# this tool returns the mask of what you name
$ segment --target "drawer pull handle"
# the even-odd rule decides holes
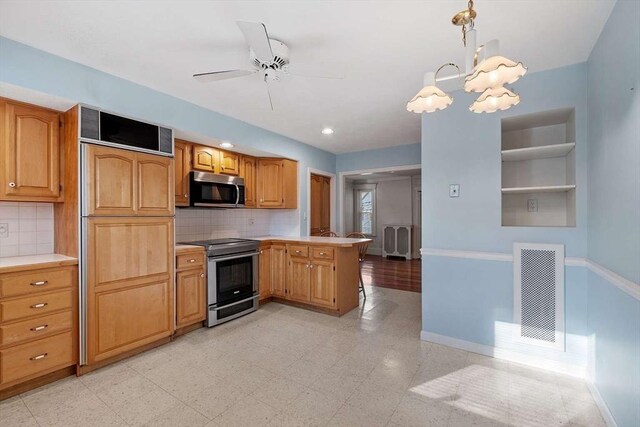
[[[189,263],[193,263],[197,260],[193,259],[189,259],[188,261]]]
[[[44,280],[46,281],[41,281],[31,282],[30,285],[33,286],[43,286],[48,284],[48,281]]]
[[[296,250],[295,252],[296,254],[300,254],[303,253],[299,250]]]
[[[48,353],[44,353],[39,355],[31,357],[30,360],[35,361],[43,359],[48,355]]]
[[[45,324],[46,325],[42,325],[35,327],[31,328],[31,331],[37,332],[45,329],[49,326]]]
[[[324,256],[327,254],[324,252],[320,252],[319,254],[320,256]]]
[[[31,305],[31,308],[37,309],[42,308],[48,305],[48,303],[39,303],[37,304]]]

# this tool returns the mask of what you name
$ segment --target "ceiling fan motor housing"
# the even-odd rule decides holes
[[[252,49],[250,49],[250,61],[258,68],[262,70],[268,69],[281,70],[285,68],[289,63],[289,49],[283,42],[273,39],[269,39],[273,55],[273,60],[270,62],[264,62],[257,58]]]

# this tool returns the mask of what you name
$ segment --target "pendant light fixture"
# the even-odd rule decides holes
[[[476,49],[476,32],[474,25],[477,14],[473,8],[474,4],[473,0],[469,0],[467,9],[456,14],[452,19],[452,24],[462,27],[463,43],[466,49],[466,74],[463,87],[466,92],[482,92],[478,99],[469,107],[470,111],[478,113],[485,112],[493,112],[510,108],[520,103],[520,96],[503,86],[516,81],[526,73],[527,69],[521,62],[517,62],[499,55],[499,40],[491,40],[486,45]],[[460,78],[460,67],[450,62],[440,67],[435,73],[429,72],[425,74],[424,83],[424,88],[407,103],[407,110],[414,113],[432,112],[446,108],[452,103],[453,99],[436,86],[438,71],[447,66],[457,67]],[[479,57],[484,58],[477,64]]]

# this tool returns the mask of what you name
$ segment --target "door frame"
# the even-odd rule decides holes
[[[336,215],[335,217],[337,203],[336,202],[336,175],[333,173],[309,167],[307,169],[307,197],[306,216],[305,214],[307,236],[311,236],[311,225],[310,221],[311,209],[311,176],[312,174],[325,176],[330,178],[330,204],[333,206],[330,206],[330,231],[336,231]]]
[[[417,169],[422,170],[422,164],[414,164],[412,165],[393,166],[385,167],[373,168],[356,170],[344,171],[338,173],[338,192],[337,197],[338,219],[338,233],[344,233],[345,228],[344,217],[344,191],[346,176],[359,175],[363,173],[389,172],[391,171],[410,170]]]

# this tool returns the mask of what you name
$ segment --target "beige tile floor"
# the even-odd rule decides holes
[[[0,426],[101,426],[120,425],[179,426],[291,426],[314,425],[351,426],[504,426],[603,426],[604,422],[583,381],[420,341],[420,294],[380,288],[370,288],[365,305],[340,319],[274,303],[267,304],[257,312],[215,328],[195,331],[169,344],[78,378],[72,377],[0,402]]]

